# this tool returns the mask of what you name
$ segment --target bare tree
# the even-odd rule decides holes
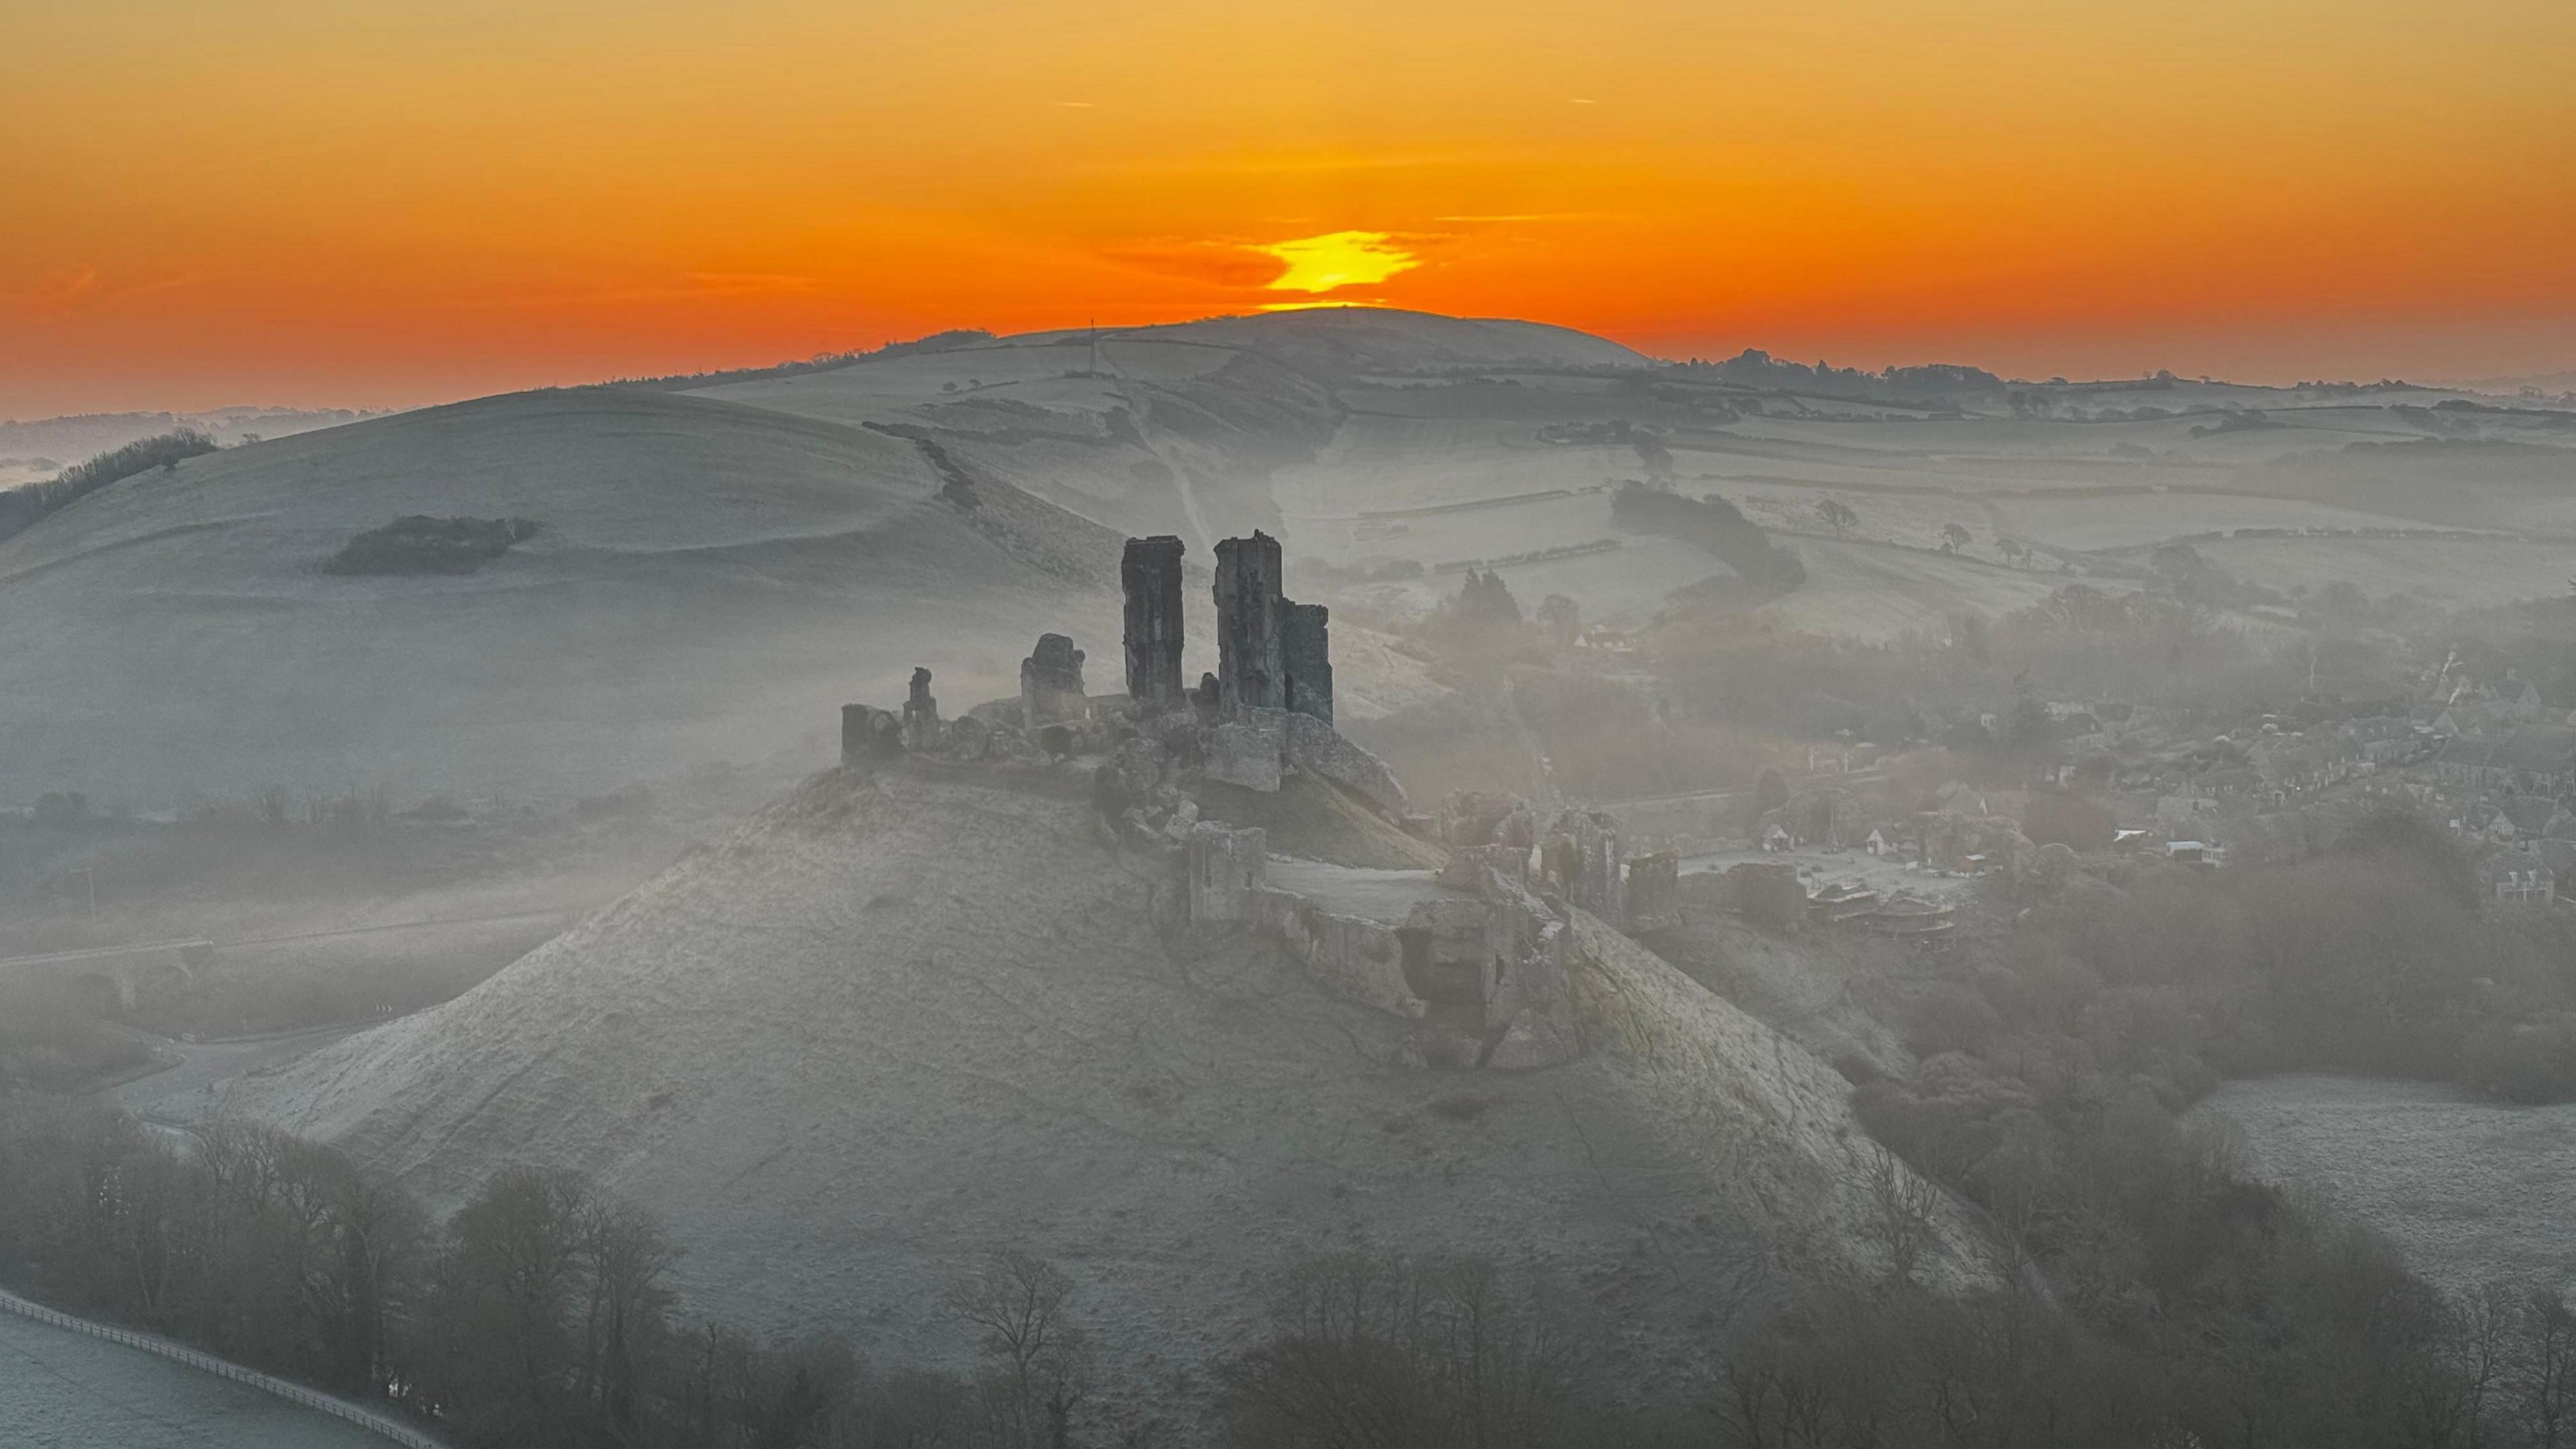
[[[1868,1167],[1874,1214],[1873,1227],[1886,1254],[1889,1274],[1894,1281],[1910,1284],[1923,1257],[1937,1241],[1937,1216],[1941,1203],[1940,1190],[1883,1147],[1873,1147]]]
[[[578,1225],[588,1290],[584,1313],[583,1389],[595,1409],[622,1438],[631,1438],[637,1425],[641,1342],[649,1325],[658,1323],[669,1298],[659,1281],[679,1255],[664,1239],[659,1222],[640,1209],[616,1199],[598,1198],[587,1205]]]
[[[1091,1375],[1089,1346],[1067,1318],[1065,1304],[1073,1289],[1069,1278],[1047,1261],[1015,1249],[992,1256],[980,1270],[951,1286],[946,1303],[953,1316],[981,1332],[984,1350],[995,1365],[996,1427],[1010,1444],[1063,1449],[1070,1443],[1070,1422],[1075,1409],[1089,1396]]]
[[[2533,1449],[2567,1449],[2576,1443],[2576,1311],[2555,1288],[2533,1289],[2522,1304],[2517,1345],[2509,1375],[2514,1413]]]

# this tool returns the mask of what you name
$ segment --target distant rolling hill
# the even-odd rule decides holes
[[[2265,389],[2154,378],[2107,384],[1992,384],[1974,395],[1881,398],[1855,373],[1833,395],[1731,381],[1723,369],[1662,367],[1616,343],[1554,326],[1373,309],[1322,309],[1149,327],[933,338],[834,365],[495,398],[243,446],[119,483],[0,545],[0,801],[66,788],[146,806],[239,798],[260,786],[476,795],[593,792],[719,760],[822,764],[836,702],[895,698],[912,665],[929,665],[950,708],[1013,691],[1017,663],[1042,629],[1074,633],[1099,691],[1119,689],[1115,551],[1124,534],[1179,533],[1203,568],[1217,539],[1262,527],[1284,539],[1292,592],[1343,606],[1340,690],[1354,720],[1438,694],[1419,666],[1347,624],[1354,603],[1399,618],[1454,596],[1469,565],[1498,566],[1525,607],[1563,593],[1588,621],[1639,625],[1729,568],[1697,545],[1614,523],[1609,501],[1619,479],[1723,496],[1805,559],[1806,584],[1765,606],[1783,626],[1883,639],[2030,605],[2076,577],[2111,592],[2134,587],[2159,542],[2188,541],[2235,572],[2283,588],[2343,579],[2448,605],[2555,592],[2576,513],[2576,415],[2396,386]],[[457,577],[334,577],[322,567],[353,536],[407,515],[534,519],[539,531],[478,573]],[[1819,521],[1828,500],[1851,510],[1848,526]]]
[[[1093,689],[1120,690],[1116,558],[1125,533],[1182,531],[1203,567],[1215,537],[1277,523],[1269,471],[1314,456],[1340,422],[1331,386],[1358,368],[1482,366],[1507,358],[1582,367],[1635,359],[1625,348],[1563,329],[1396,313],[1327,312],[1104,333],[1095,377],[1088,333],[1006,339],[686,394],[650,385],[536,392],[436,408],[233,448],[119,482],[0,545],[0,803],[63,788],[148,808],[239,802],[270,783],[307,793],[538,797],[598,792],[716,762],[824,763],[842,700],[898,698],[913,666],[930,665],[951,709],[1015,692],[1017,665],[1041,631],[1070,632],[1089,653]],[[355,536],[405,517],[533,520],[534,535],[468,575],[341,576],[325,566]],[[1414,666],[1354,633],[1342,689],[1360,714],[1429,689]]]
[[[693,397],[592,389],[498,397],[205,456],[113,485],[0,546],[0,799],[67,787],[144,804],[237,801],[267,782],[323,792],[385,785],[399,795],[593,792],[700,764],[799,750],[821,763],[843,699],[896,697],[914,663],[936,664],[958,704],[1015,690],[1017,662],[1041,630],[1068,630],[1113,650],[1115,535],[1065,516],[1026,537],[939,496],[945,481],[909,440]],[[353,536],[408,514],[534,520],[535,536],[467,576],[337,577],[322,567]]]

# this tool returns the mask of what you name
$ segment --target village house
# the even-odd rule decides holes
[[[2493,899],[2501,903],[2548,904],[2556,897],[2556,877],[2538,852],[2530,849],[2499,851],[2486,865],[2486,881]]]
[[[2538,723],[2523,726],[2495,741],[2456,737],[2445,743],[2431,765],[2436,782],[2457,792],[2481,791],[2560,798],[2576,792],[2576,728],[2560,723]]]

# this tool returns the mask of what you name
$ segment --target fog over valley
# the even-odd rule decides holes
[[[0,1449],[2576,1449],[2576,332],[2561,5],[1967,5],[1721,15],[1665,6],[975,7],[101,4],[0,17],[32,126],[0,130],[19,226],[0,229]]]

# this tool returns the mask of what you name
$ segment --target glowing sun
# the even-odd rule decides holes
[[[1350,230],[1276,243],[1256,248],[1284,264],[1282,274],[1265,285],[1272,290],[1324,293],[1344,286],[1376,283],[1420,265],[1416,257],[1393,242],[1388,232]]]

